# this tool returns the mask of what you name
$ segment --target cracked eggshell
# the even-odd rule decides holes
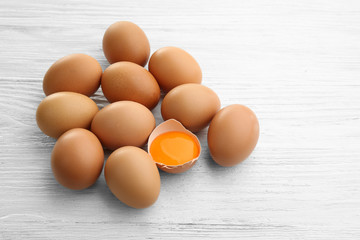
[[[182,132],[186,134],[192,138],[198,147],[199,149],[199,154],[193,159],[183,164],[179,165],[166,165],[162,163],[159,163],[154,160],[155,161],[158,168],[165,172],[172,173],[180,173],[184,172],[188,170],[195,164],[199,157],[201,153],[201,145],[199,140],[195,134],[188,130],[178,121],[174,119],[170,119],[158,125],[153,131],[150,135],[148,141],[148,152],[151,156],[150,149],[151,145],[155,138],[164,133],[169,132],[175,131]]]

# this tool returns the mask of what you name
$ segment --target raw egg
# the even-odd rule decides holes
[[[187,171],[195,164],[199,157],[201,152],[201,145],[196,135],[184,128],[182,124],[174,119],[170,119],[157,126],[149,137],[148,146],[148,151],[160,169],[169,173],[179,173]]]
[[[56,92],[67,91],[80,93],[89,96],[96,92],[100,85],[100,81],[102,73],[101,67],[97,60],[92,57],[85,54],[72,54],[62,58],[58,60],[49,68],[44,77],[43,82],[43,88],[45,95],[49,95]]]
[[[192,56],[184,50],[176,47],[165,47],[157,50],[151,57],[149,63],[149,70],[153,75],[158,82],[160,86],[166,93],[175,87],[187,83],[201,83],[202,79],[202,72],[200,66]]]
[[[95,135],[86,129],[76,128],[63,133],[57,141],[53,149],[51,157],[51,166],[56,180],[65,187],[76,190],[84,189],[94,184],[102,171],[104,159],[104,153],[101,144]]]
[[[161,109],[161,113],[164,120],[167,120],[172,118],[177,120],[181,122],[185,127],[187,129],[193,132],[199,131],[207,126],[210,122],[213,117],[220,108],[220,101],[217,95],[214,91],[207,87],[203,85],[199,84],[184,84],[176,87],[166,94],[162,102]]]
[[[118,149],[113,152],[106,161],[104,173],[107,185],[113,194],[122,202],[134,208],[145,208],[150,206],[155,203],[159,195],[161,182],[159,173],[155,163],[147,152],[139,148],[131,146],[126,146]]]
[[[102,90],[105,96],[109,102],[114,102],[124,100],[128,100],[137,102],[145,106],[150,109],[153,109],[157,104],[159,100],[160,96],[160,90],[159,86],[157,82],[150,72],[144,68],[134,63],[130,62],[122,61],[123,62],[118,62],[111,65],[105,70],[102,76],[101,83]]]
[[[145,144],[150,134],[155,127],[155,118],[149,109],[138,103],[131,101],[119,101],[108,105],[99,111],[95,116],[91,124],[91,130],[100,140],[104,147],[113,150],[123,146],[135,146],[140,147]]]
[[[207,139],[210,152],[212,157],[215,162],[222,166],[228,167],[229,166],[233,166],[240,163],[248,157],[256,146],[259,136],[259,125],[258,120],[254,112],[247,107],[239,104],[233,104],[221,109],[213,118],[209,126]]]
[[[150,53],[150,45],[148,39],[145,34],[143,30],[137,25],[131,22],[127,21],[120,21],[114,23],[108,27],[103,37],[103,50],[106,57],[110,64],[121,61],[128,61],[133,62],[142,66],[145,66],[148,60]]]
[[[98,108],[95,102],[88,97],[79,93],[69,92],[59,92],[50,95],[43,99],[39,105],[36,112],[36,119],[38,126],[42,132],[51,137],[57,138],[65,132],[73,128],[89,128],[93,118],[98,111]]]

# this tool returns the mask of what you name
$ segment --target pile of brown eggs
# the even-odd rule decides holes
[[[153,204],[157,199],[160,192],[160,179],[158,168],[169,173],[181,173],[191,168],[200,155],[201,149],[200,142],[193,133],[200,131],[209,125],[207,138],[209,150],[214,161],[222,166],[234,166],[248,157],[256,146],[259,135],[259,125],[255,114],[246,106],[235,104],[222,108],[217,93],[202,84],[202,73],[199,65],[189,53],[177,47],[163,47],[154,52],[149,61],[148,70],[144,68],[150,56],[150,44],[143,30],[133,23],[126,21],[113,23],[106,31],[103,38],[103,49],[105,56],[111,65],[103,72],[99,63],[93,57],[83,54],[71,54],[56,61],[47,71],[43,80],[43,89],[46,96],[37,108],[36,117],[37,123],[42,132],[49,136],[57,139],[51,157],[51,166],[56,180],[65,187],[78,190],[87,188],[96,182],[101,173],[104,163],[104,148],[114,150],[107,159],[104,171],[106,182],[110,190],[120,200],[133,208],[144,208]],[[97,91],[100,85],[104,95],[110,103],[100,110],[95,102],[89,97]],[[161,89],[166,94],[161,105],[161,114],[164,121],[156,127],[155,119],[151,111],[159,102]],[[148,143],[148,153],[140,148]]]

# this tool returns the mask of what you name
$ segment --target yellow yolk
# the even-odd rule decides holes
[[[174,132],[170,132],[164,133],[155,138],[150,147],[150,152],[155,162],[162,163],[166,165],[181,165],[197,157],[199,153],[199,148],[194,140],[186,133],[173,131]]]

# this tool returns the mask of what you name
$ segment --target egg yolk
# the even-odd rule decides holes
[[[197,157],[199,153],[199,148],[194,140],[186,133],[173,131],[174,132],[170,132],[164,133],[155,138],[150,147],[150,153],[155,161],[159,163],[162,163],[166,165],[181,165]]]

